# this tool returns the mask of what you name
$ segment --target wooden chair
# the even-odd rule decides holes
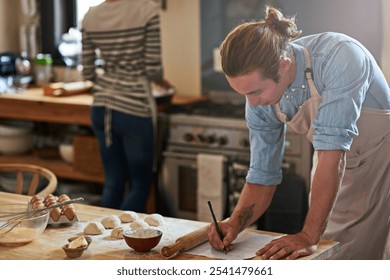
[[[26,194],[30,196],[37,195],[43,197],[54,192],[56,190],[58,182],[56,175],[48,169],[40,166],[29,164],[9,163],[0,163],[0,174],[5,174],[7,173],[12,174],[16,174],[16,184],[15,193],[20,194]],[[26,176],[30,176],[32,178],[29,184],[27,189],[27,193],[23,193],[24,185],[27,183],[24,183]],[[47,185],[42,188],[38,188],[40,182],[44,181],[43,180],[47,181]]]

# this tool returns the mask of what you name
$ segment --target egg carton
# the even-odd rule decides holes
[[[61,215],[57,221],[56,221],[50,217],[49,218],[48,224],[51,225],[70,225],[76,222],[80,221],[77,215],[76,214],[72,220],[69,220],[65,215]]]

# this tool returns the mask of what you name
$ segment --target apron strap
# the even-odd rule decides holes
[[[305,75],[305,77],[308,83],[311,95],[311,97],[318,96],[320,96],[315,85],[313,81],[313,72],[311,66],[311,61],[309,53],[307,49],[305,48],[303,48],[304,53],[306,62]]]
[[[313,81],[313,72],[311,66],[311,61],[309,53],[307,49],[303,48],[305,59],[306,60],[305,77],[308,83],[311,96],[311,97],[315,97],[320,96],[315,85]],[[287,123],[289,120],[287,116],[281,111],[279,103],[276,103],[274,106],[277,116],[282,123]]]
[[[111,88],[108,90],[109,94],[109,98],[108,103],[105,109],[104,121],[104,125],[105,141],[106,148],[110,147],[112,143],[112,133],[111,129],[112,125],[112,114],[111,107],[113,102],[112,99],[113,94],[114,96],[114,91],[116,86],[118,82],[118,78],[116,78],[111,84]]]

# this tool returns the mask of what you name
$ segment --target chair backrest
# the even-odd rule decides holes
[[[58,181],[56,175],[48,169],[40,166],[29,164],[9,163],[0,163],[0,174],[16,174],[16,187],[11,191],[19,194],[23,194],[23,193],[31,196],[36,195],[44,197],[49,194],[53,193],[57,189]],[[42,179],[45,180],[45,185],[41,187],[40,183],[42,183]],[[26,175],[31,178],[29,184],[26,179]],[[27,189],[26,193],[24,191],[27,182]]]

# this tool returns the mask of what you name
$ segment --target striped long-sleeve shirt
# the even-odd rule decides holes
[[[159,6],[151,0],[117,0],[103,3],[95,7],[91,7],[82,21],[83,49],[82,54],[83,74],[84,78],[95,82],[94,93],[94,101],[93,106],[104,106],[125,113],[143,117],[151,117],[152,99],[148,84],[152,80],[162,79]],[[95,64],[98,52],[104,63],[104,74],[97,75]]]

